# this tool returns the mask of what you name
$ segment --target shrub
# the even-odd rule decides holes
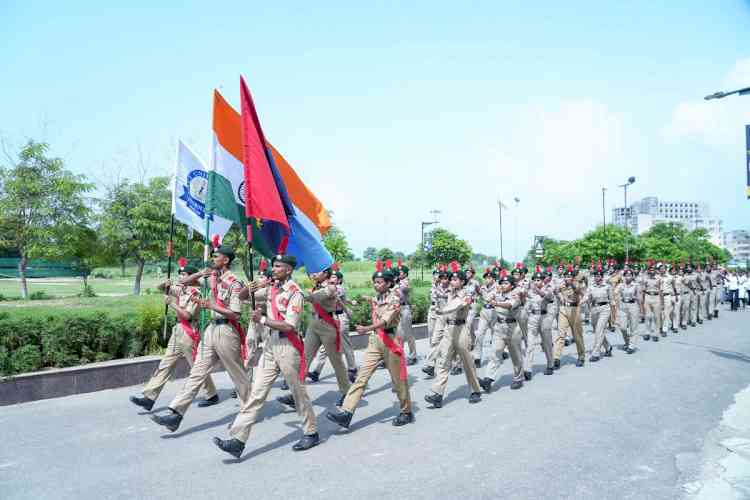
[[[0,302],[5,301],[7,300],[5,296],[2,294],[0,294]]]
[[[54,297],[48,294],[45,291],[42,290],[31,293],[29,297],[30,300],[42,300],[53,299]]]
[[[39,370],[42,366],[42,357],[38,347],[33,345],[25,345],[15,352],[11,359],[11,369],[16,372],[29,372]]]
[[[85,298],[90,298],[97,297],[97,296],[93,289],[89,284],[85,285],[82,291],[76,296],[80,297]]]

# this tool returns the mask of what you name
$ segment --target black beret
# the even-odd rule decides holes
[[[180,268],[179,271],[181,273],[186,273],[190,275],[197,273],[198,271],[197,267],[189,265]]]
[[[278,261],[279,262],[289,265],[293,268],[296,268],[297,263],[297,259],[294,255],[286,254],[279,254],[274,256],[271,260],[272,264]]]
[[[221,245],[213,250],[214,255],[217,253],[226,256],[230,261],[230,262],[234,260],[236,255],[233,247],[226,245]]]

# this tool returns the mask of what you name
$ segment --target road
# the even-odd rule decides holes
[[[734,403],[734,395],[750,385],[750,312],[722,312],[719,319],[656,342],[641,342],[639,351],[631,356],[616,349],[614,357],[576,369],[573,347],[567,348],[563,368],[552,376],[541,375],[543,355],[537,357],[536,377],[520,391],[510,391],[510,362],[506,362],[500,388],[475,405],[467,404],[468,393],[464,376],[451,376],[445,406],[439,410],[429,409],[422,398],[430,388],[417,366],[409,368],[417,423],[400,428],[391,427],[390,420],[397,412],[386,372],[377,372],[349,431],[341,431],[322,414],[337,401],[336,384],[328,368],[320,382],[308,386],[316,409],[323,444],[303,454],[290,449],[299,436],[299,419],[273,399],[282,393],[276,386],[239,462],[213,447],[211,436],[224,436],[238,408],[236,400],[226,399],[231,386],[224,372],[215,377],[223,403],[206,409],[192,407],[178,432],[170,435],[127,400],[139,387],[112,390],[1,408],[0,499],[188,499],[239,498],[410,499],[460,498],[565,499],[671,499],[685,496],[685,485],[699,478],[704,460],[704,441],[721,420],[724,410]],[[154,410],[163,410],[181,385],[181,381],[169,383]],[[620,345],[619,335],[609,334]],[[421,340],[420,353],[428,348]]]

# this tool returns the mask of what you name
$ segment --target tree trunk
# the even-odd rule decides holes
[[[145,260],[141,258],[136,258],[137,266],[134,285],[133,292],[134,295],[140,295],[141,287],[141,282],[144,268],[145,264]]]
[[[121,258],[120,260],[121,270],[121,277],[125,278],[126,264],[126,260],[125,258]]]
[[[22,299],[26,300],[29,296],[26,276],[27,260],[26,254],[22,252],[21,258],[18,263],[18,269],[21,285],[21,289]]]

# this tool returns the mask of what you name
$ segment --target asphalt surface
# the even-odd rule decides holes
[[[238,410],[237,400],[227,399],[232,385],[224,372],[215,377],[223,402],[207,409],[192,407],[178,432],[172,434],[150,421],[147,415],[127,400],[139,390],[138,386],[0,408],[0,499],[136,499],[290,498],[361,499],[378,498],[667,499],[684,497],[683,485],[696,479],[700,472],[704,442],[738,392],[750,384],[750,311],[732,313],[722,309],[719,319],[654,342],[640,342],[641,350],[630,356],[617,349],[614,357],[576,369],[573,346],[566,348],[563,368],[551,376],[543,376],[543,354],[538,355],[535,378],[518,391],[509,391],[511,362],[506,361],[499,388],[475,405],[469,405],[465,376],[451,376],[444,408],[434,411],[422,400],[432,382],[424,380],[419,366],[409,367],[416,423],[395,429],[389,421],[398,413],[386,371],[376,373],[349,431],[343,431],[323,417],[334,404],[339,396],[329,366],[320,382],[308,386],[318,417],[321,446],[299,454],[290,449],[300,436],[298,416],[274,401],[281,393],[278,380],[239,462],[221,452],[210,442],[213,436],[227,437],[227,427]],[[163,411],[183,381],[169,383],[153,410]],[[622,343],[619,334],[608,334],[617,346]],[[420,341],[420,354],[426,354],[426,342]]]

